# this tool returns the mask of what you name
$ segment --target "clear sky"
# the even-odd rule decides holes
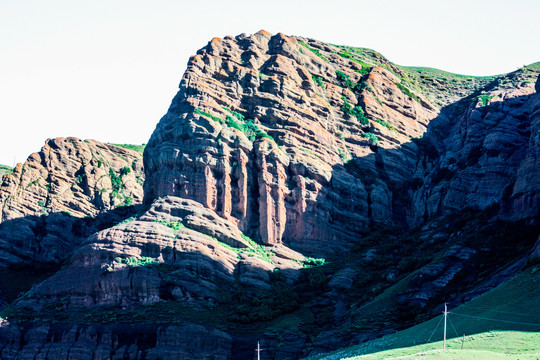
[[[340,0],[324,1],[271,0],[267,1],[213,0],[172,1],[166,0],[131,1],[103,0],[0,0],[0,163],[12,166],[15,162],[23,162],[30,153],[38,151],[47,138],[72,136],[116,143],[146,143],[160,118],[167,111],[190,56],[214,37],[251,33],[264,29],[272,33],[282,32],[288,35],[299,35],[337,44],[373,48],[397,64],[434,67],[453,72],[472,75],[489,75],[509,72],[529,63],[540,61],[540,0],[488,1],[463,0],[443,1]]]

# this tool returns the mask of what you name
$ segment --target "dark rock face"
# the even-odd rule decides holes
[[[340,327],[365,322],[361,313],[389,286],[400,280],[407,290],[391,296],[398,306],[429,309],[436,297],[447,296],[449,284],[460,278],[471,288],[476,280],[464,273],[488,256],[500,256],[495,244],[485,244],[445,225],[442,220],[459,215],[464,209],[487,216],[466,229],[484,226],[484,235],[498,230],[491,220],[536,224],[539,211],[540,97],[530,81],[539,71],[528,70],[483,80],[471,88],[462,79],[447,90],[437,81],[418,75],[422,82],[438,89],[418,88],[404,70],[375,55],[369,57],[317,41],[264,32],[214,40],[192,57],[168,113],[160,120],[144,152],[144,206],[116,207],[141,202],[142,163],[136,153],[110,145],[74,139],[50,139],[42,150],[4,179],[1,188],[0,267],[37,262],[63,263],[62,268],[17,298],[8,308],[9,317],[0,324],[0,358],[228,359],[251,353],[257,340],[272,350],[264,355],[273,359],[297,358],[308,349],[328,351],[351,339]],[[276,313],[253,320],[249,311],[220,315],[226,301],[244,308],[248,305],[279,309]],[[303,296],[311,302],[289,320],[297,325],[282,334],[276,316],[298,309]],[[334,257],[333,272],[301,269],[317,261],[304,255]],[[381,329],[363,328],[353,338],[359,341],[382,335]],[[369,243],[369,232],[384,228],[399,229]],[[246,323],[259,321],[256,334],[236,329],[229,320],[240,327]],[[426,254],[444,250],[442,260],[428,259]],[[510,276],[517,268],[508,267],[502,277]],[[535,242],[528,239],[519,243],[524,248]],[[411,244],[384,244],[409,240]],[[375,284],[368,271],[378,275]],[[483,275],[493,270],[486,265]],[[418,231],[408,238],[406,231]],[[513,257],[525,256],[516,250]]]
[[[538,104],[540,97],[528,83],[521,83],[518,74],[509,79],[518,83],[518,86],[499,85],[489,91],[486,96],[490,97],[489,103],[483,106],[482,102],[474,103],[461,116],[449,118],[445,125],[449,127],[448,134],[437,147],[444,150],[438,159],[429,166],[422,168],[430,174],[422,178],[423,185],[413,196],[413,222],[418,223],[424,218],[444,214],[456,213],[467,207],[480,210],[490,207],[500,208],[500,216],[509,220],[534,219],[539,213],[539,203],[538,194],[540,187],[538,179]]]
[[[232,338],[224,332],[205,326],[187,323],[178,326],[138,325],[97,326],[43,325],[30,328],[18,328],[14,327],[0,333],[1,355],[3,359],[60,359],[64,358],[73,359],[188,359],[219,359],[226,360],[231,352]]]

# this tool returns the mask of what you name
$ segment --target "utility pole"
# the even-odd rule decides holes
[[[443,346],[443,350],[446,350],[446,339],[447,321],[447,313],[448,315],[447,309],[447,305],[445,302],[444,319],[444,335]]]
[[[257,360],[260,360],[260,351],[263,349],[260,349],[260,343],[258,340],[257,346],[257,350],[256,348],[257,354]]]

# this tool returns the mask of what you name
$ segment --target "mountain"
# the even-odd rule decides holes
[[[5,358],[68,358],[227,359],[252,357],[258,339],[266,350],[262,358],[283,359],[336,349],[346,343],[361,342],[419,323],[437,312],[441,302],[458,304],[475,297],[516,275],[538,257],[538,240],[540,127],[539,67],[536,63],[512,73],[489,77],[462,76],[433,69],[396,66],[373,50],[337,46],[310,39],[263,32],[212,40],[191,59],[167,114],[160,120],[144,150],[144,198],[139,193],[141,163],[127,149],[58,138],[2,181],[2,250],[10,256],[2,265],[10,280],[0,290],[10,289],[30,259],[49,269],[10,299],[2,311],[0,354]],[[38,224],[62,224],[63,214],[89,224],[63,233]],[[21,240],[9,229],[28,222],[26,234]],[[43,241],[53,231],[55,241]],[[108,150],[107,161],[101,159],[104,148]]]

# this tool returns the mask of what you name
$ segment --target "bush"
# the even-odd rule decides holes
[[[304,259],[303,266],[304,268],[308,268],[321,266],[325,264],[326,262],[327,261],[323,258],[319,258],[307,257]]]
[[[118,263],[122,264],[122,263],[132,267],[148,266],[153,265],[159,263],[151,257],[147,257],[143,256],[141,258],[137,258],[133,257],[127,258],[116,257],[115,260]]]
[[[207,117],[219,123],[223,124],[224,122],[224,120],[220,118],[202,110],[197,108],[197,109],[194,110],[194,113]]]
[[[325,85],[323,81],[322,77],[317,77],[319,76],[312,75],[312,78],[315,83],[319,86],[323,88],[325,88]]]
[[[476,103],[480,103],[480,106],[483,107],[487,106],[490,101],[490,100],[494,97],[486,94],[481,94],[483,95],[479,95],[476,99]]]
[[[400,83],[395,82],[394,84],[402,91],[402,93],[406,95],[413,100],[417,101],[417,102],[421,103],[421,100],[413,93],[407,88]]]
[[[344,102],[344,103],[341,108],[341,109],[345,114],[350,115],[356,117],[359,122],[363,125],[367,125],[369,123],[369,119],[364,115],[364,111],[362,107],[361,106],[357,106],[353,108],[348,102],[347,98],[345,97],[341,97]]]
[[[384,126],[393,131],[396,131],[397,133],[397,129],[393,126],[387,122],[380,119],[377,119],[374,121]]]
[[[338,70],[336,70],[336,75],[339,80],[345,83],[345,84],[349,89],[353,90],[356,86],[357,85],[350,80],[349,76]]]
[[[374,134],[370,132],[363,132],[362,135],[363,136],[369,140],[373,145],[378,145],[379,141],[377,136]]]

